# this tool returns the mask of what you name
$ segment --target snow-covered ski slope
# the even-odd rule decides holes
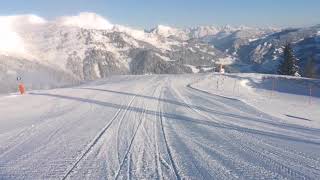
[[[244,80],[254,80],[253,75],[225,75],[223,83],[216,89],[216,79],[220,75],[214,74],[200,75],[177,75],[117,76],[78,87],[70,88],[30,92],[23,96],[0,96],[0,179],[229,179],[320,179],[320,132],[318,111],[311,108],[319,107],[319,94],[313,98],[311,106],[305,103],[306,95],[273,91],[273,98],[269,97],[268,81],[264,81],[265,86],[257,86]],[[282,107],[284,102],[277,104],[281,100],[296,98],[311,115],[292,118],[292,122],[277,116],[280,110],[273,113],[269,107],[264,113],[261,107],[255,107],[252,101],[246,102],[245,95],[250,93],[253,98],[264,98],[265,102],[274,100],[273,107]],[[239,78],[239,85],[243,85],[236,91],[244,95],[233,95],[234,80]],[[293,117],[298,116],[286,108],[282,113]],[[266,93],[254,93],[259,87]]]

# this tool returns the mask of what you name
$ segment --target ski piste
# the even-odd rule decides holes
[[[290,93],[290,83],[297,83],[295,78],[278,79],[273,94],[267,89],[274,82],[269,79],[277,76],[270,76],[263,80],[266,88],[252,86],[257,79],[262,80],[258,75],[252,74],[232,75],[200,74],[198,75],[158,75],[136,76],[115,76],[80,86],[60,89],[28,91],[25,95],[9,95],[0,97],[0,179],[320,179],[320,133],[318,115],[315,109],[320,106],[318,89],[314,89],[315,93],[311,105],[308,105],[308,94]],[[282,113],[292,117],[282,117],[272,108],[282,107],[282,102],[290,102]],[[299,113],[294,109],[302,106],[306,110]],[[283,84],[288,84],[287,92],[280,88]],[[264,109],[261,104],[272,107]],[[301,92],[305,91],[302,86]]]

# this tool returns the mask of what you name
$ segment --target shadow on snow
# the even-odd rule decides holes
[[[133,111],[141,113],[143,112],[149,115],[158,116],[162,116],[169,120],[173,120],[180,121],[197,124],[204,125],[211,127],[223,129],[228,130],[235,130],[241,132],[249,133],[255,135],[267,136],[268,137],[286,140],[302,143],[305,143],[315,145],[320,145],[320,142],[317,142],[305,139],[299,139],[299,138],[275,133],[271,132],[265,132],[260,130],[256,130],[238,126],[228,124],[218,123],[211,121],[201,119],[201,120],[186,116],[177,114],[162,112],[162,113],[155,111],[141,108],[137,107],[129,107],[130,111]],[[113,103],[105,102],[96,100],[80,98],[81,97],[74,97],[55,94],[41,93],[30,93],[30,95],[39,96],[45,96],[75,101],[94,104],[100,106],[118,109],[125,109],[128,107],[125,105],[121,105]],[[99,89],[102,91],[109,92],[131,96],[135,96],[140,97],[151,99],[158,100],[176,105],[183,106],[191,106],[193,105],[187,105],[187,104],[171,100],[162,99],[141,95],[123,92],[114,91],[108,90],[103,90]],[[230,113],[226,113],[220,112],[197,106],[193,106],[194,107],[200,110],[207,112],[211,114],[241,119],[243,118],[247,119],[249,118],[258,121],[259,119],[242,116],[236,115]],[[298,127],[290,127],[292,128],[296,128],[296,130],[303,130],[311,134],[318,133],[320,132],[320,129],[314,129],[302,127],[296,126]],[[93,90],[98,90],[96,89],[90,89]]]

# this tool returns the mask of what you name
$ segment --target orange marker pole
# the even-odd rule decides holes
[[[19,86],[19,90],[21,95],[25,94],[25,88],[24,84],[20,83]]]

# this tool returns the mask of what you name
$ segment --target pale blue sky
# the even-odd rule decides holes
[[[224,25],[228,24],[233,25],[264,26],[307,26],[320,24],[320,0],[0,0],[0,15],[27,14],[35,14],[50,19],[58,16],[69,15],[75,15],[81,12],[95,12],[105,17],[112,23],[126,25],[143,28],[150,28],[157,24],[161,24],[182,27],[200,25]]]

